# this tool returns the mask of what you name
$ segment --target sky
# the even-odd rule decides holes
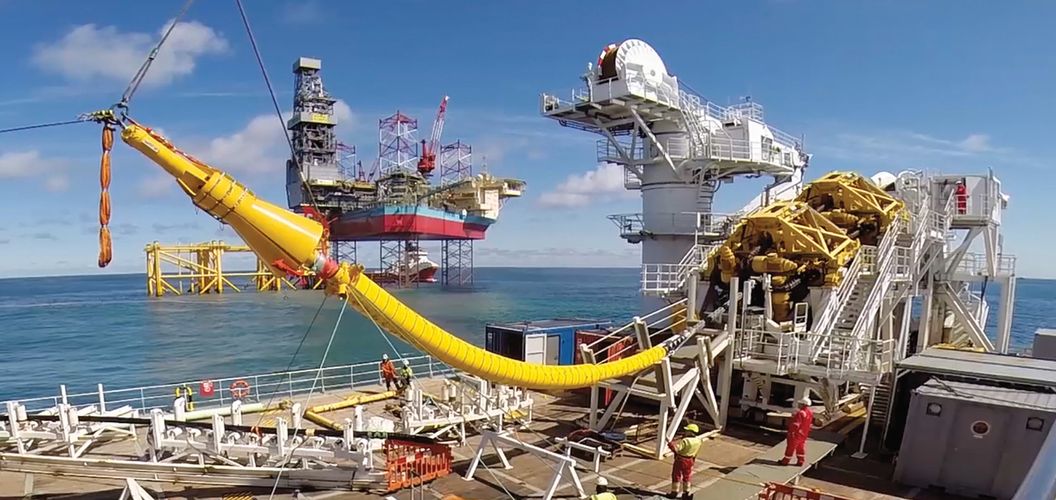
[[[451,96],[443,141],[463,140],[473,146],[474,167],[527,181],[525,197],[510,201],[485,241],[476,243],[476,265],[543,266],[636,266],[640,248],[623,242],[606,214],[640,212],[638,193],[624,191],[619,170],[595,164],[595,135],[564,127],[539,115],[540,92],[568,94],[605,45],[640,37],[657,49],[671,73],[718,104],[732,103],[745,96],[765,106],[767,122],[804,139],[812,156],[809,179],[832,170],[889,171],[924,169],[969,173],[995,169],[1011,199],[1004,226],[1006,251],[1017,254],[1019,276],[1056,278],[1056,264],[1047,256],[1056,243],[1049,204],[1056,178],[1049,160],[1056,152],[1047,122],[1056,110],[1056,59],[1051,58],[1056,2],[879,2],[782,0],[731,2],[560,2],[350,2],[246,0],[246,8],[282,109],[291,108],[294,60],[300,56],[321,58],[326,88],[337,98],[338,138],[358,147],[359,158],[369,165],[377,154],[377,120],[398,110],[417,117],[424,138],[442,96]],[[197,209],[158,168],[121,143],[115,147],[111,190],[114,261],[106,271],[97,270],[99,126],[82,124],[0,135],[0,276],[143,272],[145,244],[238,239]],[[196,2],[164,48],[130,106],[133,118],[166,134],[180,148],[232,173],[263,197],[284,206],[284,139],[234,2]],[[68,119],[115,103],[163,28],[182,6],[184,0],[147,2],[20,2],[0,0],[0,52],[6,68],[0,83],[0,128]],[[742,180],[719,190],[716,210],[734,211],[759,191],[760,181]]]

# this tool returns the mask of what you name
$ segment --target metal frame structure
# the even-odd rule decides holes
[[[459,444],[464,445],[468,439],[467,425],[474,429],[488,428],[503,429],[505,419],[515,420],[521,426],[530,424],[534,403],[529,392],[523,389],[498,385],[468,374],[457,373],[446,379],[440,399],[430,397],[413,384],[405,394],[405,399],[401,409],[400,431],[410,434],[423,434],[435,439],[451,432],[456,436]]]
[[[764,124],[761,105],[748,102],[724,108],[705,100],[669,75],[658,55],[642,41],[632,40],[609,47],[583,77],[587,88],[573,91],[571,100],[543,93],[541,112],[565,126],[603,135],[597,146],[598,161],[623,165],[625,188],[642,191],[643,213],[610,216],[628,242],[642,244],[643,315],[611,336],[635,335],[640,350],[650,347],[658,334],[692,332],[698,345],[677,350],[655,368],[629,380],[609,381],[591,389],[590,428],[601,431],[630,396],[656,401],[660,408],[656,458],[664,456],[663,443],[673,436],[693,398],[699,401],[721,430],[730,409],[790,412],[793,400],[809,395],[825,407],[818,419],[836,418],[842,404],[861,399],[868,404],[866,427],[858,452],[863,455],[869,426],[887,426],[895,362],[927,346],[943,342],[1007,352],[1015,284],[1015,258],[1001,251],[1000,219],[1007,200],[994,174],[957,176],[905,171],[888,182],[832,173],[803,190],[802,171],[809,159],[800,140]],[[735,215],[710,212],[717,183],[745,175],[768,175],[775,181]],[[734,266],[734,255],[718,245],[738,231],[771,231],[787,239],[776,246],[778,254],[758,255],[749,247],[740,259],[751,259],[751,270]],[[980,289],[990,282],[1003,286],[995,344],[983,331],[989,309]],[[804,296],[790,298],[789,287],[804,285],[802,272],[812,266],[818,271]],[[910,341],[915,298],[922,304],[920,331],[915,344]],[[599,417],[598,387],[614,389],[617,395]],[[739,402],[730,398],[735,369],[744,380]],[[582,355],[589,363],[606,361],[588,344]],[[720,273],[727,293],[714,296]],[[983,253],[969,252],[982,239]],[[968,194],[954,192],[959,181]],[[716,384],[710,372],[720,365]],[[702,304],[712,302],[701,317]]]
[[[473,282],[474,267],[473,256],[473,240],[443,240],[441,244],[441,285],[447,287],[462,287],[471,286]],[[473,175],[472,162],[472,149],[470,145],[459,141],[441,147],[440,156],[440,168],[439,183],[441,187],[455,184],[468,178]]]
[[[444,287],[461,287],[472,286],[474,279],[473,240],[443,240],[441,244],[441,282]]]
[[[571,456],[572,447],[566,447],[564,454],[556,453],[524,442],[504,432],[486,430],[481,433],[481,441],[475,454],[463,478],[467,480],[472,480],[485,452],[490,444],[506,470],[512,468],[501,446],[505,446],[516,449],[523,450],[544,460],[556,464],[554,475],[542,496],[543,500],[551,500],[563,480],[569,481],[580,498],[586,498],[586,494],[576,469],[577,463]]]
[[[343,241],[331,240],[330,245],[331,255],[333,259],[339,262],[359,262],[358,255],[358,245],[356,241]]]
[[[240,293],[247,284],[241,281],[248,281],[257,291],[273,291],[301,288],[286,277],[276,275],[254,255],[255,269],[251,271],[231,271],[223,265],[225,254],[253,254],[248,246],[227,244],[221,241],[211,241],[197,244],[164,245],[154,241],[145,247],[147,276],[147,295],[159,298],[167,294],[181,295],[186,293],[197,294],[222,293],[226,290]]]
[[[250,375],[213,381],[214,393],[207,398],[197,395],[198,410],[187,411],[187,399],[179,389],[199,384],[194,382],[111,390],[99,384],[94,392],[70,394],[63,385],[56,396],[4,402],[5,416],[0,422],[0,457],[6,470],[37,474],[158,482],[272,487],[279,476],[279,488],[315,487],[388,489],[393,484],[389,456],[383,469],[372,456],[391,437],[407,436],[368,428],[363,418],[346,419],[342,431],[321,430],[306,435],[301,429],[302,404],[277,405],[285,410],[253,428],[243,425],[243,413],[265,410],[260,401],[297,397],[315,390],[352,388],[376,384],[380,376],[376,362],[304,370]],[[405,357],[416,371],[431,376],[450,373],[451,369],[427,356]],[[249,381],[250,391],[237,398],[229,386],[235,381]],[[191,422],[205,418],[207,423]],[[33,488],[29,478],[26,489]]]
[[[411,173],[416,172],[418,159],[417,140],[418,120],[398,112],[379,121],[379,177],[388,174],[399,172]]]

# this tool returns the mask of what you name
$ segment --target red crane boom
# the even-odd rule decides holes
[[[440,104],[437,115],[433,124],[430,137],[428,141],[422,139],[422,149],[418,164],[418,171],[424,175],[428,175],[435,169],[436,163],[436,156],[444,124],[447,104],[449,97],[445,95]]]

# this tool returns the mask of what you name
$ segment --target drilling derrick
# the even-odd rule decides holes
[[[337,160],[337,142],[334,131],[336,123],[333,114],[333,105],[337,101],[326,92],[320,75],[321,60],[303,57],[294,62],[293,71],[296,76],[292,116],[287,123],[293,145],[293,158],[287,161],[287,191],[289,206],[294,209],[313,204],[324,210],[340,208],[340,197],[333,195],[336,187],[342,179]]]

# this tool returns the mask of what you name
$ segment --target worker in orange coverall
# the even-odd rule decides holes
[[[964,180],[958,181],[955,187],[955,199],[957,214],[962,215],[966,214],[967,210],[968,196],[968,192]]]
[[[398,389],[399,387],[397,380],[396,370],[392,362],[386,354],[383,354],[383,358],[379,365],[379,370],[387,391],[391,391],[394,384]]]
[[[794,451],[796,458],[795,466],[802,466],[805,462],[805,444],[809,436],[812,427],[813,419],[813,415],[810,409],[811,401],[809,396],[805,396],[798,401],[798,410],[789,421],[787,435],[787,440],[786,449],[781,464],[788,465],[791,461],[792,456]]]

